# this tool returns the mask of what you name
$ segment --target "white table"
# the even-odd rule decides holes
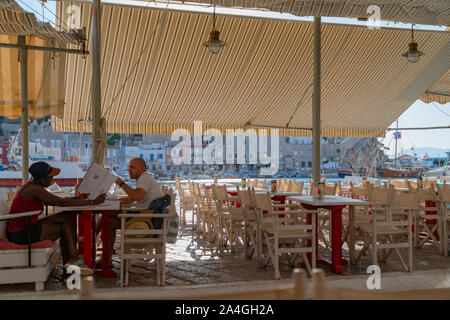
[[[350,209],[348,229],[349,227],[349,239],[348,243],[350,254],[350,262],[354,264],[354,250],[355,248],[353,236],[353,225],[355,210],[355,206],[368,206],[369,202],[362,200],[348,198],[336,196],[330,196],[326,195],[321,199],[317,199],[313,196],[289,196],[285,199],[300,203],[300,204],[307,209],[314,210],[320,208],[331,210],[331,233],[332,237],[331,241],[332,251],[332,259],[331,263],[322,259],[318,261],[331,266],[334,272],[339,273],[343,273],[342,265],[348,262],[342,259],[342,238],[341,234],[342,222],[342,211],[344,207],[348,205]],[[317,236],[316,238],[316,249],[317,247]],[[307,219],[310,220],[311,216]]]

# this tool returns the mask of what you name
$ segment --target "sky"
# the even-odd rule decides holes
[[[398,118],[398,128],[450,126],[450,102],[444,105],[436,103],[426,104],[419,100],[414,103]],[[398,140],[398,150],[415,148],[436,148],[450,150],[450,129],[436,129],[432,130],[406,130],[401,132],[401,139]],[[34,13],[39,20],[50,20],[53,24],[55,20],[56,3],[53,1],[49,1],[45,4],[48,9],[41,7],[41,0],[16,0],[24,9]],[[265,12],[249,10],[239,10],[224,8],[216,8],[216,13],[251,15],[262,15],[269,17],[296,20],[312,20],[312,17],[298,17],[288,14],[283,14],[271,12]],[[208,12],[212,12],[212,7],[208,5],[194,6],[185,6],[181,7],[176,5],[142,1],[138,2],[123,0],[102,0],[102,2],[115,2],[135,4],[145,7],[171,7],[189,10]],[[354,19],[334,18],[322,17],[323,22],[349,23],[362,25],[366,22],[359,22]],[[391,149],[387,152],[391,154],[394,152],[393,131],[388,131],[384,139],[379,140]],[[382,22],[381,26],[404,28],[411,28],[411,24],[406,24],[387,22]],[[433,26],[414,25],[414,29],[445,30],[445,28]],[[390,127],[395,128],[396,122],[395,120]]]

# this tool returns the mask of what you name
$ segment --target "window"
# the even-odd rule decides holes
[[[153,161],[154,159],[154,154],[150,154],[150,161]]]
[[[158,159],[163,159],[163,154],[158,154]]]
[[[55,148],[56,144],[55,146],[55,140],[53,139],[51,139],[50,143],[50,147],[53,148]]]
[[[308,163],[308,167],[312,167],[312,162],[310,160]]]

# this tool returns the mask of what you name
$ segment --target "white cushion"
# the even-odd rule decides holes
[[[10,204],[11,203],[7,200],[0,200],[0,215],[2,215],[9,214]],[[6,231],[7,225],[7,221],[0,221],[0,240],[7,240]]]

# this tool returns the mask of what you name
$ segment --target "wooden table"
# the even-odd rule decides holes
[[[103,204],[88,206],[64,207],[55,207],[55,212],[70,211],[82,212],[78,216],[78,235],[84,237],[83,242],[79,242],[79,253],[83,253],[85,265],[92,269],[95,267],[96,242],[95,231],[95,214],[102,214],[102,239],[103,241],[102,270],[94,270],[94,274],[98,274],[102,277],[116,277],[117,273],[111,269],[110,260],[109,240],[110,238],[110,214],[116,214],[120,209],[120,201],[114,200],[107,200]]]
[[[313,196],[290,196],[285,199],[300,203],[305,209],[314,210],[320,208],[330,210],[331,218],[331,236],[332,258],[331,262],[324,259],[318,259],[316,263],[322,263],[330,266],[335,273],[342,274],[344,270],[342,266],[348,263],[346,260],[342,259],[342,211],[344,207],[348,205],[350,207],[349,222],[348,226],[349,230],[349,238],[350,262],[353,263],[354,259],[354,250],[355,248],[353,236],[353,225],[355,210],[354,206],[367,206],[370,204],[366,201],[336,196],[323,196],[322,200],[317,199]],[[311,215],[308,215],[308,224],[311,223],[312,219]],[[316,250],[317,248],[317,236],[316,238]],[[311,255],[307,256],[311,259]]]

